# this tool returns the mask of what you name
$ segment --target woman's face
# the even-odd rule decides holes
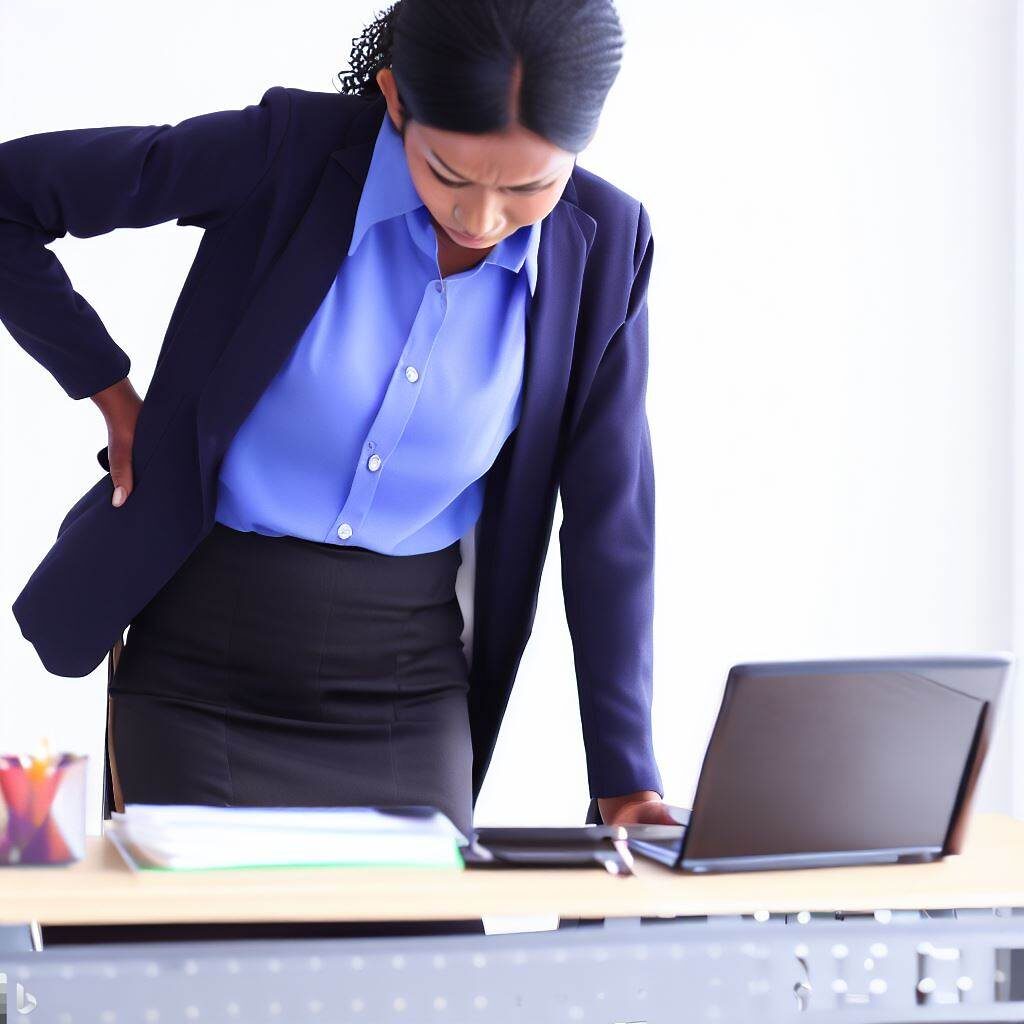
[[[485,252],[523,226],[543,219],[555,206],[575,165],[575,154],[562,149],[516,123],[503,131],[481,135],[441,130],[409,120],[403,139],[410,174],[418,193],[439,231],[439,243],[468,252]],[[404,116],[390,69],[382,69],[376,78],[388,103],[388,114],[400,132]]]

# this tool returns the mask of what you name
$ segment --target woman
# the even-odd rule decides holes
[[[577,660],[592,795],[604,822],[670,822],[650,744],[650,632],[654,485],[641,395],[646,371],[646,286],[652,249],[645,211],[616,188],[574,167],[618,70],[623,36],[610,0],[399,0],[356,39],[343,97],[273,87],[258,106],[194,118],[176,127],[93,129],[28,137],[0,145],[0,254],[21,273],[0,276],[0,316],[20,345],[51,370],[72,397],[91,396],[106,417],[108,474],[66,516],[55,547],[13,606],[22,628],[54,672],[83,675],[85,645],[131,620],[111,685],[110,751],[123,802],[267,805],[432,804],[466,832],[509,687],[473,682],[462,647],[465,624],[454,587],[465,532],[525,500],[504,486],[543,465],[529,454],[543,422],[559,460],[563,507],[563,580]],[[128,357],[92,324],[71,351],[72,311],[56,324],[70,286],[38,239],[156,222],[172,217],[207,231],[165,339],[145,404],[127,381]],[[512,675],[534,613],[526,585],[508,613],[513,641],[484,621],[481,664]],[[536,311],[536,338],[559,335],[559,359],[569,373],[569,328],[579,323],[564,418],[541,390],[552,386],[540,340],[527,343]],[[586,181],[607,242],[594,246],[595,217],[565,209],[572,177]],[[478,570],[511,596],[513,572],[487,542]],[[535,499],[550,516],[550,482],[538,471]],[[118,566],[120,585],[99,593],[105,565]],[[338,163],[361,185],[349,203]],[[531,512],[533,537],[543,536],[543,515]],[[342,114],[350,144],[336,149]],[[579,277],[563,276],[572,256],[578,256]],[[65,648],[57,650],[57,605]]]

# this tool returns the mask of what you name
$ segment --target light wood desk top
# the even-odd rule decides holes
[[[1024,906],[1024,822],[1002,815],[979,815],[971,822],[964,854],[931,864],[817,869],[687,877],[637,857],[637,876],[618,879],[598,869],[419,870],[351,868],[267,869],[174,873],[132,873],[104,837],[88,837],[86,859],[70,866],[0,867],[0,923],[91,924],[170,922],[420,920],[476,918],[486,915],[558,915],[562,917],[673,916],[738,914],[764,910],[775,912]]]

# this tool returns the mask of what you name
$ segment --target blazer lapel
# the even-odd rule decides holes
[[[585,263],[596,231],[596,221],[574,204],[576,193],[571,177],[561,198],[552,210],[543,226],[538,254],[538,271],[536,292],[527,307],[523,402],[510,469],[510,481],[529,486],[526,476],[534,463],[527,460],[526,452],[549,451],[553,456],[570,375]]]
[[[372,152],[372,142],[361,143],[335,151],[327,161],[312,199],[280,254],[270,267],[242,315],[201,392],[197,409],[198,450],[203,490],[204,522],[212,526],[216,500],[215,472],[235,433],[287,358],[329,290],[350,244],[358,202]]]
[[[205,527],[212,526],[216,501],[216,471],[233,437],[293,349],[327,293],[348,251],[359,201],[385,105],[382,97],[355,117],[346,138],[358,140],[332,151],[306,210],[245,309],[199,395],[196,417]],[[576,189],[571,177],[543,227],[539,249],[537,287],[527,314],[523,403],[509,482],[526,487],[534,486],[537,469],[528,452],[553,447],[568,383],[583,270],[596,228],[596,221],[576,205]]]
[[[576,188],[571,178],[543,228],[539,250],[537,288],[527,315],[523,405],[519,422],[487,474],[484,503],[475,533],[475,570],[473,586],[473,632],[469,702],[474,761],[472,794],[476,802],[491,756],[535,610],[537,588],[549,538],[557,484],[560,430],[570,378],[585,265],[596,233],[596,221],[575,204]],[[509,633],[508,622],[518,623],[526,632]]]

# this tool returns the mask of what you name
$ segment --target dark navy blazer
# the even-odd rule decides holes
[[[111,506],[112,482],[107,472],[67,511],[54,543],[13,603],[16,620],[51,674],[87,676],[213,526],[218,466],[233,435],[296,343],[331,284],[349,245],[359,197],[385,107],[383,99],[274,86],[246,109],[201,114],[174,125],[99,127],[41,133],[0,143],[0,319],[20,346],[49,371],[72,399],[88,397],[128,375],[131,362],[66,275],[47,243],[66,234],[83,237],[173,220],[205,231],[172,314],[135,429],[133,495],[120,509]],[[662,788],[651,735],[654,534],[654,473],[645,398],[648,363],[647,289],[654,251],[649,216],[638,200],[577,164],[541,235],[537,290],[529,312],[522,416],[488,473],[476,540],[470,706],[474,751],[474,798],[479,792],[535,614],[539,584],[559,492],[564,514],[559,536],[566,617],[572,639],[591,798]]]

